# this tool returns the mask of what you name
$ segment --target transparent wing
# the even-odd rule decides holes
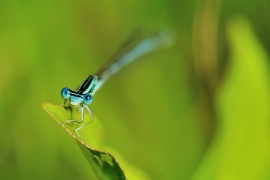
[[[146,54],[156,50],[159,49],[167,47],[171,45],[175,42],[176,37],[175,32],[171,29],[167,28],[159,31],[144,38],[143,39],[143,35],[142,31],[136,31],[132,35],[120,48],[117,52],[106,65],[101,68],[96,74],[98,78],[98,82],[93,93],[93,94],[102,86],[104,82],[114,74],[118,72],[122,67],[128,64],[134,60]]]

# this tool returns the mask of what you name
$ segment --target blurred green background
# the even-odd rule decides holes
[[[145,27],[153,30],[168,26],[174,28],[179,36],[175,46],[145,56],[109,80],[95,96],[91,108],[106,130],[106,137],[102,143],[114,150],[119,161],[127,169],[125,162],[138,169],[146,179],[192,179],[197,180],[270,179],[270,95],[269,73],[270,29],[270,0],[235,1],[231,0],[179,1],[173,0],[93,1],[89,0],[73,1],[29,1],[11,0],[0,2],[0,144],[0,179],[96,179],[95,175],[75,142],[41,107],[42,101],[57,104],[64,103],[59,93],[63,87],[76,88],[89,74],[97,71],[137,27]],[[135,174],[127,173],[128,179],[138,179]],[[98,137],[87,137],[93,139]]]

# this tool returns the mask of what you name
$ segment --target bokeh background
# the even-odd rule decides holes
[[[153,30],[168,26],[174,28],[178,35],[177,42],[173,47],[144,56],[108,81],[96,95],[90,107],[102,123],[107,133],[101,143],[113,150],[124,170],[135,167],[137,173],[126,172],[129,179],[188,179],[199,180],[270,179],[270,112],[269,60],[270,42],[270,0],[222,0],[167,0],[97,1],[89,0],[49,1],[12,0],[0,2],[0,170],[0,179],[96,179],[89,165],[75,142],[41,107],[41,103],[46,102],[62,104],[60,92],[63,87],[75,88],[90,74],[98,70],[137,27],[145,27]],[[98,137],[87,137],[93,139]]]

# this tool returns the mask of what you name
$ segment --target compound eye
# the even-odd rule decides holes
[[[88,105],[92,102],[92,95],[90,94],[85,94],[83,97],[83,104]]]
[[[70,93],[69,88],[66,87],[62,89],[61,94],[62,98],[65,99],[69,99],[70,95]]]

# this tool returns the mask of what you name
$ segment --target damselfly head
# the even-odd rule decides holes
[[[82,103],[82,97],[70,96],[70,104],[74,106],[77,106]]]

